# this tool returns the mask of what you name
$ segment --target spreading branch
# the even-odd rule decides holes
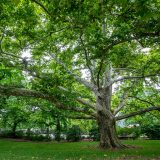
[[[129,95],[130,90],[132,90],[132,89],[136,84],[135,80],[131,85],[132,86],[127,87],[125,90],[125,91],[122,96],[119,104],[114,111],[114,115],[118,114],[125,106],[127,98],[132,97],[130,96]]]
[[[94,120],[95,118],[91,116],[79,115],[80,116],[76,115],[72,116],[73,115],[65,115],[65,118],[74,119],[83,119]],[[47,112],[51,113],[53,110],[53,108],[48,110],[45,109],[41,107],[39,107],[43,112]],[[54,117],[58,118],[60,116],[58,116],[54,114]],[[37,104],[36,103],[36,105],[37,105]]]
[[[53,96],[51,96],[49,95],[38,91],[25,89],[23,88],[19,88],[4,86],[0,85],[0,95],[15,96],[30,97],[43,99],[49,101],[55,105],[55,107],[56,107],[63,110],[68,110],[78,112],[84,113],[88,115],[90,115],[94,117],[95,115],[94,113],[88,110],[81,108],[77,107],[67,106],[63,104],[59,101]]]
[[[95,110],[96,106],[96,105],[91,102],[88,101],[81,98],[76,98],[77,101],[84,105],[88,106],[93,109]]]
[[[135,76],[127,76],[117,79],[113,80],[112,83],[112,84],[117,82],[131,79],[141,79],[145,78],[152,77],[160,76],[160,74],[151,74],[147,75]]]
[[[155,106],[153,103],[153,102],[148,101],[135,96],[128,96],[129,98],[133,98],[145,103],[149,104],[150,105]]]
[[[128,92],[124,92],[124,95],[123,93],[122,98],[118,106],[114,112],[114,114],[115,116],[118,112],[119,114],[119,112],[125,105],[126,99],[128,96]],[[127,89],[127,91],[128,91],[128,90]]]
[[[82,119],[85,120],[83,119],[90,120],[94,120],[95,118],[91,116],[68,116],[65,118],[74,119]]]
[[[128,118],[138,115],[145,114],[143,113],[149,112],[155,110],[156,110],[160,111],[160,106],[153,106],[155,107],[151,106],[153,107],[147,107],[149,108],[142,109],[138,111],[133,112],[125,115],[115,117],[116,122],[117,121]]]
[[[82,33],[80,36],[80,41],[82,45],[83,48],[86,61],[86,64],[90,72],[91,76],[93,82],[95,83],[95,81],[93,71],[90,64],[91,64],[90,60],[87,49],[86,48],[82,38]]]
[[[18,59],[22,59],[22,57],[20,57],[14,54],[10,53],[8,53],[4,51],[2,46],[3,40],[5,37],[5,31],[3,31],[3,32],[0,39],[0,53],[6,56],[7,56]],[[6,58],[5,56],[4,58]]]
[[[32,1],[42,8],[50,17],[51,15],[51,14],[45,6],[37,0],[32,0]]]
[[[89,82],[82,78],[76,75],[70,70],[66,69],[69,68],[62,62],[53,54],[50,54],[51,57],[60,65],[65,69],[67,73],[71,76],[77,81],[80,83],[81,83],[89,89],[97,93],[98,95],[97,88],[93,83]]]
[[[97,85],[99,89],[100,86],[100,74],[103,66],[104,60],[105,59],[101,59],[99,66],[99,69],[97,75]]]
[[[82,104],[87,106],[94,110],[95,110],[96,106],[96,104],[94,104],[94,103],[84,99],[80,97],[79,96],[81,96],[80,93],[73,91],[72,92],[70,91],[68,89],[61,86],[58,87],[58,88],[63,91],[70,93],[71,92],[71,94],[75,94],[78,95],[78,97],[75,98],[75,100]]]

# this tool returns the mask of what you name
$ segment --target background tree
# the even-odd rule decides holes
[[[25,125],[26,122],[27,124],[28,116],[29,115],[26,109],[25,110],[25,106],[24,101],[18,98],[19,99],[11,97],[5,100],[6,101],[4,105],[3,103],[3,108],[1,110],[1,122],[2,126],[11,131],[11,135],[14,139],[16,136],[16,131],[17,127],[20,127],[20,125]]]
[[[31,105],[33,105],[32,110],[34,107],[34,113],[31,114],[30,123],[34,125],[31,127],[37,126],[37,127],[47,131],[45,132],[49,138],[50,130],[54,130],[55,140],[60,141],[61,139],[61,135],[64,130],[65,127],[65,130],[68,122],[67,117],[67,116],[56,108],[50,104],[43,101],[37,105],[38,102],[36,100],[35,102],[30,104]]]

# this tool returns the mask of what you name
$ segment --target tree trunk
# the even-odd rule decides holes
[[[97,122],[99,127],[100,135],[100,145],[99,143],[100,148],[106,149],[107,148],[125,148],[126,146],[122,144],[120,140],[119,140],[116,132],[115,121],[113,119],[109,118],[107,118],[105,114],[102,112],[100,111],[96,114],[98,114],[98,117]]]
[[[126,146],[122,144],[118,138],[116,131],[116,123],[114,117],[114,116],[111,111],[111,100],[112,90],[112,86],[110,86],[106,88],[101,88],[101,90],[99,90],[100,96],[97,96],[97,122],[99,127],[100,135],[100,148],[123,148]]]
[[[56,131],[55,140],[59,142],[60,142],[61,138],[61,126],[60,121],[57,117],[56,127]]]
[[[16,129],[18,124],[16,122],[13,124],[12,131],[12,137],[15,138],[16,136]]]
[[[46,130],[47,138],[49,138],[50,137],[49,132],[50,132],[49,127],[48,125]]]

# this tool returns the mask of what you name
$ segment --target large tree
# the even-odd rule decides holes
[[[59,109],[68,110],[77,114],[72,114],[73,118],[95,119],[99,127],[100,133],[100,148],[121,148],[126,147],[118,140],[115,127],[117,121],[155,110],[160,110],[160,103],[155,97],[159,98],[158,85],[159,83],[160,65],[159,43],[160,37],[160,4],[159,0],[115,0],[98,0],[66,0],[55,1],[45,0],[7,0],[1,2],[1,43],[0,47],[1,55],[1,69],[9,69],[16,68],[29,78],[29,85],[22,88],[13,86],[6,80],[4,72],[1,79],[0,92],[1,95],[24,96],[46,99],[52,103]],[[27,52],[30,58],[22,56]],[[128,112],[122,111],[127,108]],[[154,101],[152,102],[152,96]]]

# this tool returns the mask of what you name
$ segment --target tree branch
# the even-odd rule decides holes
[[[112,84],[117,82],[126,80],[131,79],[141,79],[145,78],[150,77],[160,76],[160,74],[150,74],[148,75],[134,76],[126,76],[112,81]]]
[[[100,86],[100,74],[103,66],[104,58],[102,58],[99,65],[99,69],[97,75],[97,85],[99,89]]]
[[[138,115],[145,114],[143,113],[149,112],[155,110],[156,110],[160,111],[160,106],[153,106],[155,107],[150,107],[143,109],[142,109],[138,111],[133,112],[128,114],[116,117],[115,118],[116,122],[117,121],[128,118]]]
[[[86,61],[86,64],[90,72],[91,76],[93,82],[95,83],[94,75],[92,69],[90,65],[91,64],[87,50],[85,47],[82,37],[82,34],[80,34],[80,40],[83,47],[84,52]]]
[[[2,34],[1,38],[0,39],[0,53],[3,54],[13,57],[18,59],[22,59],[22,58],[16,55],[11,53],[7,53],[3,50],[2,45],[3,40],[5,37],[5,30]],[[5,56],[5,58],[6,58],[6,57]]]
[[[93,109],[94,111],[95,109],[95,104],[86,100],[83,99],[79,97],[75,99],[77,100],[77,101],[84,105],[86,105]],[[25,68],[25,71],[29,73],[31,76],[41,79],[45,79],[45,77],[41,77],[39,73],[35,70],[33,71],[28,68]],[[66,92],[71,92],[69,90],[61,86],[58,86],[59,89]],[[76,92],[73,92],[73,94],[78,94],[80,97],[80,94]]]
[[[68,116],[65,118],[76,119],[83,119],[94,120],[95,118],[91,116]]]
[[[95,104],[89,101],[83,99],[79,97],[74,98],[77,99],[75,100],[81,103],[81,104],[86,105],[93,109],[94,111],[96,107],[96,105]],[[70,92],[70,91],[67,89],[61,86],[58,87],[58,88],[63,91],[68,92]],[[71,92],[72,93],[72,94],[76,94],[80,96],[80,93],[78,93],[74,91],[75,92]]]
[[[124,108],[125,107],[125,103],[126,99],[130,96],[128,95],[130,90],[134,87],[135,84],[136,86],[136,82],[134,82],[131,84],[132,85],[128,87],[124,90],[126,90],[123,94],[120,102],[116,109],[114,111],[114,115],[115,115],[120,112],[120,110]]]
[[[104,85],[106,89],[110,86],[112,86],[112,62],[110,61],[108,61],[108,65],[107,63],[104,76]]]
[[[114,114],[115,116],[118,112],[119,114],[119,112],[125,105],[126,98],[128,97],[128,89],[126,93],[125,91],[120,102],[117,108],[114,112]]]
[[[36,0],[31,0],[38,5],[50,16],[53,16],[51,14],[43,4]]]
[[[65,110],[69,110],[77,112],[86,113],[84,114],[90,115],[94,117],[95,115],[94,113],[88,110],[82,108],[67,106],[64,105],[60,102],[53,96],[51,96],[47,94],[37,91],[33,90],[28,90],[23,88],[19,88],[4,86],[0,85],[0,95],[15,96],[30,97],[43,99],[49,101],[54,104],[57,108]]]
[[[152,102],[142,99],[138,97],[132,96],[128,96],[128,97],[136,99],[142,102],[147,103],[153,106],[156,106],[152,103],[154,102]]]
[[[84,105],[86,105],[90,107],[95,110],[96,107],[94,103],[93,105],[93,103],[88,101],[81,98],[76,98],[77,101]]]
[[[74,78],[74,79],[80,83],[81,83],[86,86],[86,87],[90,89],[96,93],[99,93],[97,91],[97,87],[92,83],[91,83],[80,77],[74,74],[72,71],[68,70],[66,65],[57,58],[54,54],[50,54],[51,57],[60,65],[66,70],[68,74]]]
[[[88,119],[92,120],[90,119],[94,120],[96,118],[91,116],[86,116],[82,115],[78,116],[77,115],[73,116],[68,115],[66,116],[65,114],[65,118],[76,119]],[[39,107],[42,111],[47,112],[52,112],[53,110],[54,109],[46,110],[41,107]],[[57,118],[57,116],[55,115],[53,116]]]

